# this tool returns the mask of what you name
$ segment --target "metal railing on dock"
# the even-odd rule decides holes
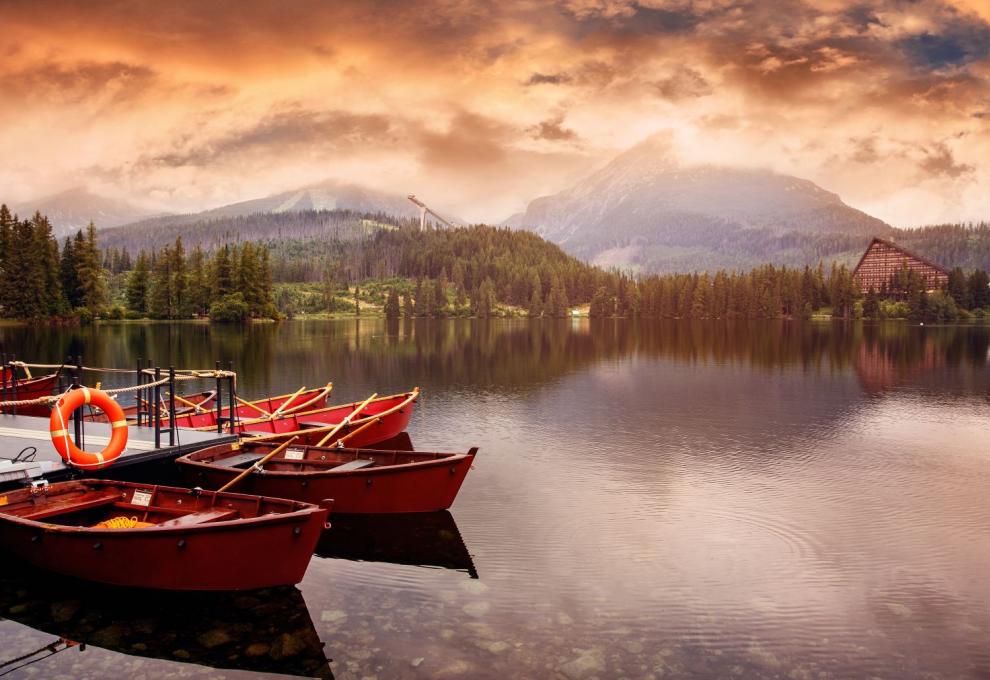
[[[168,447],[179,445],[177,401],[176,387],[179,382],[216,379],[216,386],[214,395],[217,433],[222,433],[229,423],[230,432],[235,432],[239,421],[236,388],[236,374],[233,370],[233,362],[228,362],[226,370],[221,368],[221,362],[217,361],[214,369],[178,369],[170,365],[166,372],[151,359],[138,358],[134,369],[88,367],[83,365],[81,356],[70,357],[61,364],[40,364],[17,361],[16,356],[3,353],[0,357],[0,382],[3,386],[0,398],[0,413],[18,414],[18,410],[34,406],[53,406],[66,392],[83,387],[82,376],[84,372],[135,375],[134,386],[102,389],[113,396],[135,392],[135,406],[136,426],[154,427],[154,448],[161,448],[163,429],[168,431]],[[18,400],[18,389],[23,397],[28,381],[37,382],[51,378],[57,393]],[[73,413],[73,432],[76,445],[84,449],[86,416],[81,411]],[[31,368],[55,371],[54,375],[36,377],[31,374]],[[224,416],[223,405],[225,388],[230,415]],[[162,386],[167,386],[167,400],[162,393]],[[167,420],[167,427],[163,427],[163,420]],[[23,378],[17,374],[23,370]],[[94,387],[101,388],[98,381]]]

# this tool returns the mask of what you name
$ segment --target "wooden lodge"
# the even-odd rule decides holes
[[[853,272],[853,278],[862,293],[867,293],[871,288],[878,292],[887,288],[895,275],[906,267],[920,274],[926,283],[926,292],[942,289],[947,285],[949,273],[946,269],[887,240],[874,237]]]

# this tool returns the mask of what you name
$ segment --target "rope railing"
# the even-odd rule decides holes
[[[0,408],[4,408],[18,406],[50,404],[59,400],[63,395],[48,395],[30,400],[6,401],[0,401]],[[165,377],[160,380],[133,386],[105,389],[101,388],[103,392],[112,395],[121,394],[138,391],[147,388],[165,384],[169,382],[169,378]],[[185,376],[175,376],[176,379],[188,380],[193,378]]]
[[[90,367],[84,366],[76,367],[65,364],[47,364],[29,363],[21,361],[9,361],[8,365],[15,367],[26,368],[54,369],[67,368],[91,372],[114,373],[134,374],[136,369]],[[235,377],[237,372],[217,369],[175,369],[176,378],[185,379],[195,379]],[[142,369],[141,373],[154,376],[154,368]]]

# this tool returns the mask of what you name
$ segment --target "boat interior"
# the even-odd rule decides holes
[[[265,463],[264,470],[271,472],[342,472],[375,467],[391,467],[461,457],[466,454],[452,453],[414,452],[409,451],[321,447],[293,444]],[[272,443],[249,443],[243,443],[237,448],[227,446],[208,449],[188,455],[189,460],[216,466],[240,469],[246,469],[257,463],[279,445]],[[478,449],[472,448],[467,455],[474,455]]]
[[[296,502],[278,499],[115,482],[79,481],[48,487],[23,489],[0,496],[0,514],[19,519],[37,521],[50,525],[107,529],[148,528],[152,527],[174,528],[295,511],[306,506]]]

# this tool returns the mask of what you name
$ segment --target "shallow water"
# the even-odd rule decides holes
[[[65,583],[49,593],[44,577],[25,578],[23,566],[6,564],[0,580],[0,663],[30,653],[61,637],[85,643],[22,667],[9,677],[258,677],[257,673],[332,674],[337,678],[528,677],[740,677],[837,678],[990,677],[990,584],[990,493],[988,333],[987,328],[788,324],[460,321],[397,324],[364,320],[284,323],[240,330],[196,325],[103,326],[75,331],[0,328],[4,351],[47,362],[80,351],[88,365],[131,366],[139,356],[196,368],[219,359],[235,361],[242,396],[284,392],[334,379],[337,402],[421,386],[425,393],[409,432],[418,449],[482,449],[450,513],[410,520],[345,523],[327,537],[300,587],[211,600],[208,608],[197,598],[105,594]]]

